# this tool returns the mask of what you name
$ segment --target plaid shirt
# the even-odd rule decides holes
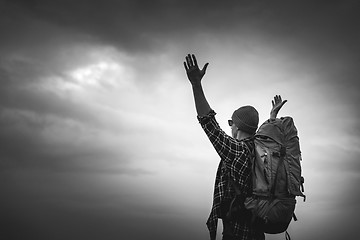
[[[243,195],[247,196],[251,194],[251,154],[248,145],[252,150],[254,147],[253,142],[249,140],[249,143],[246,147],[244,142],[235,139],[226,134],[220,127],[215,118],[216,113],[212,110],[206,116],[198,117],[199,122],[219,155],[221,159],[217,170],[214,189],[213,204],[211,212],[207,222],[207,226],[209,230],[211,239],[214,240],[216,237],[218,218],[221,218],[221,204],[232,198],[236,195],[235,190],[229,182],[229,176],[235,182]],[[252,240],[256,239],[254,230],[251,226],[249,221],[245,219],[245,221],[236,221],[231,223],[233,230],[233,234],[240,240]],[[244,216],[244,218],[249,218],[249,216]]]

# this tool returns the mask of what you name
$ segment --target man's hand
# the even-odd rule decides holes
[[[184,66],[187,74],[187,76],[192,85],[197,84],[198,84],[202,81],[201,80],[205,74],[208,64],[207,62],[201,70],[199,69],[197,61],[195,56],[193,53],[192,55],[188,54],[186,57],[186,62],[184,62]]]
[[[279,111],[282,107],[287,101],[288,100],[282,100],[280,95],[275,95],[274,100],[272,100],[272,108],[270,114],[270,119],[272,120],[276,119],[277,115]]]
[[[188,78],[192,85],[192,87],[194,98],[196,109],[198,116],[204,116],[210,112],[211,110],[206,98],[201,84],[201,80],[205,74],[206,69],[208,65],[208,63],[205,64],[202,70],[199,69],[195,55],[193,53],[192,55],[188,54],[186,57],[186,62],[184,62],[184,65]]]

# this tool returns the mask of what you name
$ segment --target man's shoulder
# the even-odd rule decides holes
[[[252,156],[254,154],[255,144],[253,139],[252,138],[248,138],[248,139],[241,140],[237,140],[237,141],[242,147],[246,157],[248,156]]]
[[[254,140],[251,136],[251,138],[241,139],[243,140],[237,140],[239,143],[249,150],[253,149],[255,146]]]

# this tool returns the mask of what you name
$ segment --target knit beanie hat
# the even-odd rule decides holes
[[[250,134],[254,134],[256,131],[258,126],[259,118],[257,110],[254,107],[250,106],[243,106],[233,112],[232,119],[236,127],[240,130]]]

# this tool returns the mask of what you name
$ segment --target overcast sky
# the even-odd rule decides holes
[[[183,62],[186,54],[195,53],[200,65],[210,62],[203,84],[210,105],[217,113],[217,119],[225,131],[231,133],[226,121],[235,109],[243,105],[252,105],[258,109],[261,123],[268,118],[273,96],[280,93],[287,102],[278,116],[292,115],[298,129],[303,156],[303,174],[305,178],[306,203],[299,197],[296,211],[299,221],[291,223],[289,231],[293,239],[350,239],[359,229],[360,139],[359,92],[360,54],[359,2],[347,0],[337,1],[280,1],[240,0],[232,1],[142,0],[92,0],[0,0],[0,215],[1,235],[4,239],[71,240],[209,239],[205,223],[211,208],[214,179],[219,158],[197,121],[190,85],[186,77]],[[283,235],[267,235],[267,239],[280,239]]]

